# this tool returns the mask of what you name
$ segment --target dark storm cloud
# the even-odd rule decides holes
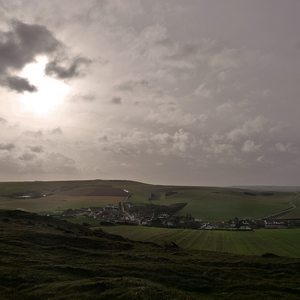
[[[25,78],[14,76],[10,74],[13,71],[20,71],[25,65],[34,61],[37,55],[52,53],[62,46],[61,44],[46,27],[38,25],[31,25],[15,20],[12,23],[12,30],[7,32],[0,32],[0,85],[4,86],[19,93],[26,91],[31,92],[36,92],[37,88],[29,83],[29,81]]]
[[[113,97],[111,100],[112,103],[115,104],[121,104],[122,102],[121,103],[122,98],[120,97]]]
[[[47,65],[45,71],[47,75],[59,78],[60,79],[68,79],[82,75],[82,68],[90,64],[90,60],[84,57],[79,56],[71,58],[69,56],[66,52],[63,44],[55,38],[51,32],[44,26],[33,24],[26,24],[17,20],[13,20],[12,23],[11,30],[6,32],[0,32],[0,85],[4,86],[19,93],[26,92],[36,92],[37,88],[29,83],[27,79],[13,75],[12,73],[22,70],[24,66],[35,61],[36,56],[41,55],[55,56],[55,59],[50,61]]]
[[[27,79],[17,76],[11,76],[7,78],[7,86],[11,89],[19,93],[23,93],[25,91],[32,92],[36,92],[37,90],[37,88],[33,85],[31,85]]]
[[[46,66],[45,72],[47,75],[56,77],[60,79],[68,79],[84,75],[82,71],[82,67],[89,65],[92,61],[88,59],[83,57],[78,57],[71,61],[64,61],[56,60],[49,62]]]
[[[16,146],[12,143],[7,143],[9,144],[0,144],[0,150],[12,151],[15,147]]]
[[[0,72],[5,74],[10,69],[20,70],[27,64],[34,61],[36,55],[53,53],[61,44],[46,27],[38,25],[31,25],[15,20],[12,23],[12,31],[6,32],[0,32]]]

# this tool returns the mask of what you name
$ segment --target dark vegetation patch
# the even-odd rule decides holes
[[[165,196],[171,196],[177,194],[178,194],[178,192],[170,191],[169,191],[165,193]]]
[[[126,192],[121,188],[114,188],[110,186],[88,186],[84,187],[75,187],[71,189],[67,190],[63,190],[58,193],[62,193],[65,195],[72,196],[76,196],[80,197],[85,196],[108,196],[121,197],[125,197],[129,194]]]
[[[204,251],[191,251],[180,249],[174,242],[159,246],[151,243],[133,242],[119,236],[106,234],[101,230],[92,230],[85,226],[70,223],[50,217],[45,217],[20,211],[0,211],[0,258],[1,262],[0,283],[0,299],[29,299],[33,300],[44,299],[80,299],[210,299],[247,299],[285,299],[294,300],[299,298],[300,260],[267,254],[263,257],[255,256],[243,256]]]
[[[270,192],[263,192],[262,195],[265,196],[271,196],[275,194],[271,192]]]
[[[256,196],[256,194],[249,192],[244,192],[245,195],[250,196]]]

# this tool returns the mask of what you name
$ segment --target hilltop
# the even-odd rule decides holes
[[[98,230],[93,231],[86,226],[71,223],[54,218],[21,211],[0,210],[0,249],[1,253],[0,298],[5,299],[153,299],[291,299],[298,299],[300,274],[300,260],[267,254],[262,257],[225,254],[206,251],[191,251],[180,249],[176,244],[168,243],[160,246],[152,243],[136,242]]]

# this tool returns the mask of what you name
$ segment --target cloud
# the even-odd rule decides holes
[[[263,155],[261,156],[259,156],[256,160],[257,162],[262,163],[266,163],[270,164],[274,162],[270,160]]]
[[[252,140],[249,140],[245,141],[241,149],[244,152],[248,153],[252,152],[256,152],[261,146],[261,144],[255,145],[254,141]]]
[[[36,155],[31,153],[26,152],[24,153],[20,156],[19,157],[20,160],[26,161],[30,161],[34,159]]]
[[[170,134],[166,132],[157,134],[133,130],[126,134],[111,134],[108,139],[107,134],[98,139],[102,150],[106,152],[118,154],[129,155],[157,154],[165,156],[170,155],[185,157],[190,155],[190,151],[196,147],[196,139],[194,135],[182,129],[180,129],[173,134]]]
[[[95,101],[97,98],[97,94],[93,93],[90,93],[82,95],[79,97],[84,101],[90,102],[91,101]]]
[[[0,32],[0,84],[19,93],[26,91],[29,92],[36,92],[37,88],[29,83],[27,79],[11,74],[12,72],[21,70],[25,65],[34,61],[36,56],[42,54],[48,54],[52,53],[59,48],[61,44],[46,27],[39,25],[32,25],[26,24],[17,20],[13,20],[12,23],[11,31],[4,32]]]
[[[5,124],[3,125],[7,124],[7,120],[1,117],[0,118],[0,124]]]
[[[261,116],[257,116],[257,117],[249,119],[248,120],[244,122],[244,124],[237,127],[232,130],[228,133],[228,138],[233,141],[237,141],[238,140],[242,137],[246,137],[250,136],[255,133],[259,133],[262,132],[268,122],[268,118],[267,120],[266,118]]]
[[[20,70],[27,64],[34,61],[36,55],[43,54],[53,53],[61,44],[46,27],[39,25],[30,25],[13,19],[12,24],[12,30],[7,32],[0,32],[0,73],[6,73],[10,69]]]
[[[115,89],[119,91],[128,91],[132,92],[138,88],[142,88],[147,87],[149,86],[149,82],[147,80],[143,80],[144,79],[140,80],[129,80],[116,86]]]
[[[206,87],[205,84],[201,84],[195,91],[194,94],[203,98],[212,98],[214,93],[215,92],[211,90]]]
[[[7,85],[10,89],[15,91],[19,93],[22,93],[26,91],[29,92],[36,92],[37,90],[37,88],[29,83],[28,79],[17,76],[10,76],[8,77],[7,78]]]
[[[51,134],[59,134],[59,135],[63,134],[63,132],[61,128],[59,127],[56,128],[50,131]]]
[[[120,97],[113,97],[111,100],[112,103],[115,104],[121,104],[122,102],[121,103],[122,98]]]
[[[124,167],[130,167],[133,165],[129,163],[121,163],[121,166]]]
[[[235,154],[236,152],[232,144],[222,142],[223,138],[223,137],[217,134],[213,134],[205,144],[202,140],[200,143],[200,144],[204,146],[202,147],[203,151],[214,154],[219,155],[227,155],[231,156]]]
[[[78,56],[70,58],[70,54],[66,53],[66,49],[62,43],[56,39],[53,35],[45,26],[33,24],[27,24],[17,20],[13,20],[9,31],[4,32],[0,30],[0,85],[5,87],[18,93],[29,92],[36,92],[37,88],[28,81],[28,79],[17,76],[17,73],[21,70],[28,64],[34,62],[38,55],[46,55],[51,58],[47,65],[45,71],[47,75],[56,77],[60,79],[68,79],[82,75],[82,70],[83,66],[89,65],[92,61],[84,57]]]
[[[54,174],[65,174],[77,172],[76,163],[74,160],[60,153],[48,153],[43,161],[43,168],[45,173]]]
[[[42,130],[37,130],[39,131],[25,131],[24,134],[31,137],[36,138],[42,138],[44,134]]]
[[[15,147],[15,144],[11,143],[7,143],[9,144],[0,144],[0,150],[12,151]]]
[[[108,142],[108,138],[107,135],[105,135],[103,136],[98,138],[98,141],[101,142]]]
[[[289,143],[285,144],[281,143],[276,143],[275,146],[275,151],[282,153],[297,154],[299,153],[299,150],[295,147],[294,147]]]
[[[158,124],[162,124],[170,126],[182,126],[194,124],[198,124],[201,126],[203,126],[207,120],[207,114],[201,114],[197,115],[189,112],[185,112],[179,107],[172,103],[160,104],[156,109],[151,109],[147,116],[145,118],[146,121]]]
[[[80,76],[84,75],[83,70],[82,70],[84,66],[88,66],[92,61],[91,60],[84,57],[78,57],[71,60],[69,59],[57,59],[53,61],[51,61],[46,65],[45,72],[47,75],[55,77],[61,79],[69,79]]]
[[[30,147],[30,150],[35,153],[40,153],[44,152],[43,147],[41,146],[34,146]]]

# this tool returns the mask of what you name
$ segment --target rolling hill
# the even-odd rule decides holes
[[[114,235],[107,234],[100,230],[93,231],[85,226],[71,223],[54,218],[20,211],[0,210],[0,250],[1,254],[0,291],[0,298],[4,300],[9,299],[104,299],[256,299],[299,299],[300,260],[272,255],[271,253],[260,256],[247,256],[203,251],[183,250],[173,243],[158,245],[152,243],[136,242]]]

